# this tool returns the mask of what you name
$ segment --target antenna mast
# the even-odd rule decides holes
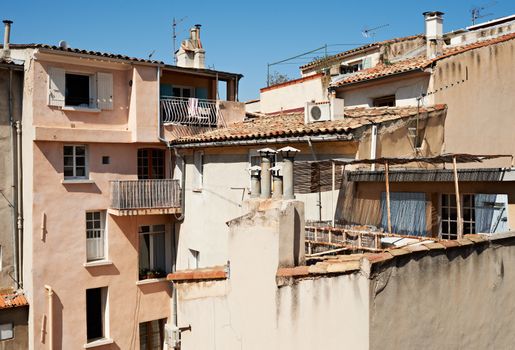
[[[377,30],[389,26],[389,24],[385,24],[372,28],[368,29],[370,28],[364,27],[362,30],[362,36],[366,38],[370,38],[374,36],[375,36]]]
[[[175,54],[177,50],[176,48],[177,30],[177,25],[182,22],[187,18],[187,16],[177,20],[176,21],[175,17],[173,18],[172,27],[172,32],[173,46],[173,50],[172,54],[173,58],[173,61],[176,66],[177,62],[177,59]]]
[[[472,25],[475,25],[478,19],[493,15],[493,13],[482,14],[481,11],[482,11],[488,8],[492,7],[497,4],[497,1],[492,1],[492,2],[478,6],[474,7],[470,10],[471,14],[471,19]]]

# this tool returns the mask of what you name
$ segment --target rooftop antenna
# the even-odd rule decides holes
[[[492,2],[484,4],[479,6],[473,7],[470,11],[471,13],[471,17],[472,25],[475,25],[477,20],[481,18],[487,17],[493,15],[493,13],[489,13],[485,14],[481,13],[486,9],[495,6],[497,3],[497,1],[492,1]]]
[[[384,24],[373,28],[369,28],[365,26],[362,30],[361,33],[364,38],[371,38],[375,36],[377,31],[378,30],[383,28],[389,26],[389,24]]]
[[[157,50],[153,50],[148,56],[148,59],[152,59],[151,58],[155,52]]]
[[[174,16],[172,24],[172,28],[173,34],[172,32],[173,44],[173,59],[175,66],[177,63],[177,59],[175,54],[176,52],[176,47],[177,31],[176,29],[178,24],[179,24],[184,21],[187,17],[187,16],[184,17],[178,20],[177,21],[175,17]]]

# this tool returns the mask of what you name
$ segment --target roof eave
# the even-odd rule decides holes
[[[427,75],[431,74],[430,72],[426,71],[426,67],[420,67],[422,68],[417,68],[409,70],[391,74],[386,75],[378,77],[366,79],[358,81],[346,83],[340,85],[334,86],[329,86],[329,91],[333,91],[340,88],[345,88],[350,86],[354,86],[363,85],[374,82],[390,79],[394,77],[400,77],[406,75],[410,75],[416,73]]]

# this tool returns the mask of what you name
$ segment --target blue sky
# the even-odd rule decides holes
[[[145,58],[155,49],[154,58],[172,64],[172,18],[185,19],[178,25],[178,42],[187,36],[189,27],[197,23],[202,24],[201,36],[206,52],[206,65],[212,68],[244,74],[240,87],[240,97],[242,101],[259,97],[259,88],[266,85],[267,63],[275,62],[329,44],[328,53],[336,53],[364,43],[424,32],[422,12],[436,10],[444,12],[444,31],[450,31],[470,25],[470,11],[473,7],[486,4],[493,5],[482,12],[494,14],[481,20],[485,21],[515,13],[515,0],[486,0],[470,1],[466,0],[356,1],[289,1],[270,0],[252,1],[207,1],[201,0],[191,1],[161,0],[146,1],[120,0],[67,0],[43,1],[7,1],[2,4],[1,17],[13,20],[12,43],[38,43],[57,44],[59,40],[66,40],[71,47],[110,52]],[[298,76],[298,63],[307,63],[314,55],[277,66],[272,69],[293,77]],[[364,38],[360,32],[366,27],[370,28],[389,24],[378,30],[373,38]]]

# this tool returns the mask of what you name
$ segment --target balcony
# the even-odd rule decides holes
[[[220,101],[194,98],[168,97],[161,97],[160,103],[161,113],[161,117],[164,124],[206,127],[215,127],[224,125],[222,112],[220,106]]]
[[[111,181],[110,188],[110,197],[111,201],[109,213],[117,216],[136,215],[173,214],[181,212],[181,190],[178,180],[166,179],[154,179],[150,180],[119,180]]]

